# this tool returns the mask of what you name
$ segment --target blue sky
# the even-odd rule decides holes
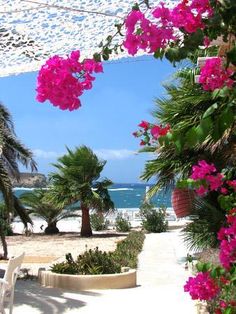
[[[115,182],[123,183],[127,182],[140,182],[139,177],[144,167],[145,160],[152,158],[146,154],[136,154],[139,148],[139,140],[132,137],[132,132],[137,130],[137,125],[142,119],[152,121],[151,114],[155,97],[162,96],[164,92],[161,83],[169,80],[171,75],[174,71],[173,67],[166,61],[155,60],[151,57],[140,57],[138,58],[128,58],[110,62],[104,63],[104,73],[97,75],[93,89],[85,92],[81,99],[82,107],[76,111],[70,112],[60,110],[52,106],[49,102],[39,103],[35,100],[35,92],[37,72],[8,77],[0,77],[0,100],[9,110],[12,115],[17,135],[25,145],[33,151],[38,165],[38,172],[46,174],[54,169],[51,164],[61,155],[65,152],[65,145],[72,149],[81,145],[86,145],[93,149],[100,158],[108,161],[102,174]]]

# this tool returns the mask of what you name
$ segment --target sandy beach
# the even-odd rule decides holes
[[[30,269],[30,273],[36,275],[39,267],[48,267],[55,262],[64,260],[65,254],[70,253],[75,258],[87,249],[93,249],[97,247],[101,250],[106,251],[111,251],[115,250],[118,241],[120,241],[125,238],[126,234],[117,232],[111,228],[109,230],[97,232],[93,231],[93,236],[89,238],[81,238],[79,233],[81,224],[80,218],[67,219],[59,222],[58,226],[60,233],[56,235],[45,235],[40,227],[43,225],[47,226],[43,220],[36,218],[34,222],[33,228],[31,228],[32,233],[27,237],[24,233],[24,227],[22,223],[17,221],[12,224],[14,235],[7,237],[8,251],[8,257],[16,256],[24,252],[26,256],[24,262],[23,267]],[[181,228],[186,222],[184,221],[169,221],[169,229]],[[140,228],[140,222],[135,221],[134,224],[136,228]]]

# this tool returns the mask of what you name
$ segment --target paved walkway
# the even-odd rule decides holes
[[[167,233],[157,234],[147,234],[143,250],[139,258],[139,265],[137,275],[137,287],[132,289],[84,291],[78,293],[66,292],[60,289],[44,288],[34,281],[18,281],[16,287],[14,314],[73,314],[77,313],[86,314],[91,314],[95,313],[102,314],[116,314],[127,313],[144,314],[146,310],[150,313],[161,314],[196,314],[196,309],[193,302],[187,294],[183,292],[183,286],[189,274],[184,269],[183,259],[187,253],[178,235],[179,231],[175,230]]]

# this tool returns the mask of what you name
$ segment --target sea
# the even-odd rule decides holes
[[[109,193],[115,205],[115,209],[126,209],[133,210],[131,209],[137,210],[141,205],[145,197],[146,191],[152,186],[148,184],[136,183],[117,183],[112,185],[109,189]],[[156,207],[165,207],[169,209],[172,207],[171,202],[171,191],[165,193],[164,191],[161,191],[150,200]],[[14,188],[14,192],[16,196],[20,196],[23,193],[28,192],[34,189],[18,188]]]

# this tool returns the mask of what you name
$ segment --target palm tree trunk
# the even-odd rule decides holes
[[[6,239],[4,230],[0,225],[0,236],[3,249],[3,259],[7,259],[8,255],[8,252]]]
[[[59,233],[59,229],[57,227],[57,222],[48,222],[48,224],[44,231],[46,235],[47,234],[55,234]]]
[[[90,221],[89,208],[83,204],[81,202],[82,217],[82,221],[81,230],[80,235],[81,233],[81,237],[88,237],[92,236],[92,231]]]

